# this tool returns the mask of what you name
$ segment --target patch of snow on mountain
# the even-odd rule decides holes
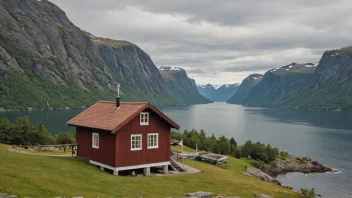
[[[259,78],[255,77],[253,77],[254,80],[255,78],[255,80]]]
[[[177,71],[182,69],[178,67],[158,67],[159,70],[164,71],[162,70],[171,71]]]
[[[222,85],[213,85],[214,89],[219,89],[221,86]]]
[[[289,68],[293,68],[295,66],[289,66]]]
[[[170,71],[171,70],[182,70],[178,67],[171,67]]]
[[[290,70],[288,69],[284,69],[288,71]]]

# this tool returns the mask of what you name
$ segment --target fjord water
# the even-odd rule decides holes
[[[238,143],[243,144],[246,140],[259,141],[264,143],[268,143],[283,150],[295,155],[308,156],[329,167],[337,169],[342,173],[309,174],[305,176],[301,173],[295,173],[283,175],[279,175],[277,179],[284,184],[292,185],[295,189],[304,188],[310,188],[314,187],[318,193],[325,197],[352,197],[352,113],[342,112],[334,112],[299,110],[256,108],[222,103],[212,103],[214,104],[195,105],[183,107],[164,107],[160,108],[163,112],[177,122],[181,127],[181,132],[185,129],[204,129],[208,135],[214,134],[217,136],[223,135],[229,137],[234,137]],[[77,109],[76,110],[56,111],[46,112],[42,111],[36,112],[14,112],[0,113],[2,117],[6,116],[13,122],[17,116],[27,114],[33,123],[41,122],[48,128],[51,133],[55,133],[67,131],[74,131],[74,127],[68,127],[65,122],[83,110]]]

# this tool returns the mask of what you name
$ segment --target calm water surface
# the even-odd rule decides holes
[[[247,107],[222,103],[213,103],[215,104],[197,105],[182,107],[165,107],[160,109],[175,121],[181,126],[181,130],[188,129],[204,129],[209,136],[213,133],[217,136],[223,135],[229,137],[233,137],[242,145],[246,140],[259,141],[265,143],[269,143],[281,150],[288,151],[290,154],[308,156],[332,168],[338,169],[342,173],[309,174],[306,176],[300,173],[296,173],[280,175],[276,178],[281,182],[292,186],[296,189],[302,188],[310,188],[314,187],[318,193],[325,197],[352,197],[352,157],[351,153],[352,147],[352,113],[308,111],[303,111],[280,109],[271,109]],[[17,117],[27,113],[33,123],[41,122],[48,128],[51,133],[56,133],[66,131],[74,131],[74,127],[67,127],[66,122],[83,110],[77,110],[42,112],[20,112],[0,113],[2,117],[7,116],[12,122]]]

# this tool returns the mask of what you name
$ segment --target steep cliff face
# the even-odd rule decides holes
[[[27,0],[13,0],[9,1],[0,1],[0,106],[7,109],[33,107],[37,108],[87,105],[101,99],[113,99],[116,93],[114,83],[119,81],[122,85],[123,96],[125,100],[139,101],[146,100],[156,104],[173,104],[182,102],[167,88],[167,84],[163,81],[159,72],[148,55],[135,45],[125,41],[97,38],[84,32],[71,23],[63,11],[53,4],[47,1]]]
[[[245,105],[254,106],[279,106],[284,105],[297,95],[297,94],[312,76],[318,64],[316,63],[311,63],[301,64],[293,63],[282,67],[278,69],[274,69],[267,72],[265,74],[261,81],[251,88],[244,102]]]
[[[251,74],[246,78],[244,79],[234,95],[226,102],[233,104],[244,104],[245,100],[246,99],[251,88],[261,81],[263,77],[263,75],[259,74]]]
[[[152,98],[159,95],[160,97],[164,96],[166,101],[168,100],[175,104],[183,103],[182,99],[176,97],[172,90],[168,89],[167,84],[163,79],[158,69],[154,64],[149,55],[137,46],[127,41],[120,41],[96,37],[89,34],[89,35],[96,46],[100,55],[109,68],[113,77],[121,81],[124,88],[123,91],[132,88],[136,90],[131,94],[125,96],[130,100],[135,100],[141,97],[146,98]]]
[[[206,98],[210,100],[214,101],[214,98],[213,97],[216,93],[216,89],[213,85],[209,84],[204,84],[206,85],[197,85],[197,89],[200,94]]]
[[[299,93],[286,105],[287,107],[308,108],[316,109],[335,110],[352,110],[352,47],[341,48],[343,49],[326,51],[323,55],[313,75]]]
[[[184,104],[191,104],[209,103],[213,102],[198,93],[198,89],[197,91],[195,80],[188,77],[186,73],[182,68],[174,67],[159,67],[159,70],[163,78],[167,83],[168,84],[168,88],[179,98],[181,98],[184,102]]]
[[[231,97],[235,94],[239,86],[238,82],[234,84],[226,84],[219,86],[214,86],[210,84],[202,85],[197,85],[197,90],[198,88],[199,93],[210,100],[220,102],[226,102]]]

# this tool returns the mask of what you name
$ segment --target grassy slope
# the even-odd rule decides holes
[[[6,151],[10,146],[0,144],[0,160],[1,158],[0,173],[1,177],[0,184],[0,192],[15,194],[21,197],[27,196],[34,197],[76,196],[93,197],[154,197],[181,196],[186,192],[192,192],[200,190],[206,191],[210,191],[216,194],[221,193],[228,195],[238,195],[242,197],[252,197],[254,193],[263,193],[273,195],[276,197],[298,197],[298,194],[284,188],[249,177],[241,173],[244,169],[244,165],[248,165],[246,161],[230,158],[228,169],[224,169],[211,165],[196,161],[188,161],[186,163],[203,171],[197,174],[188,174],[163,177],[154,176],[150,177],[117,177],[105,172],[103,172],[93,166],[89,165],[84,161],[73,158],[44,157],[20,154]]]

